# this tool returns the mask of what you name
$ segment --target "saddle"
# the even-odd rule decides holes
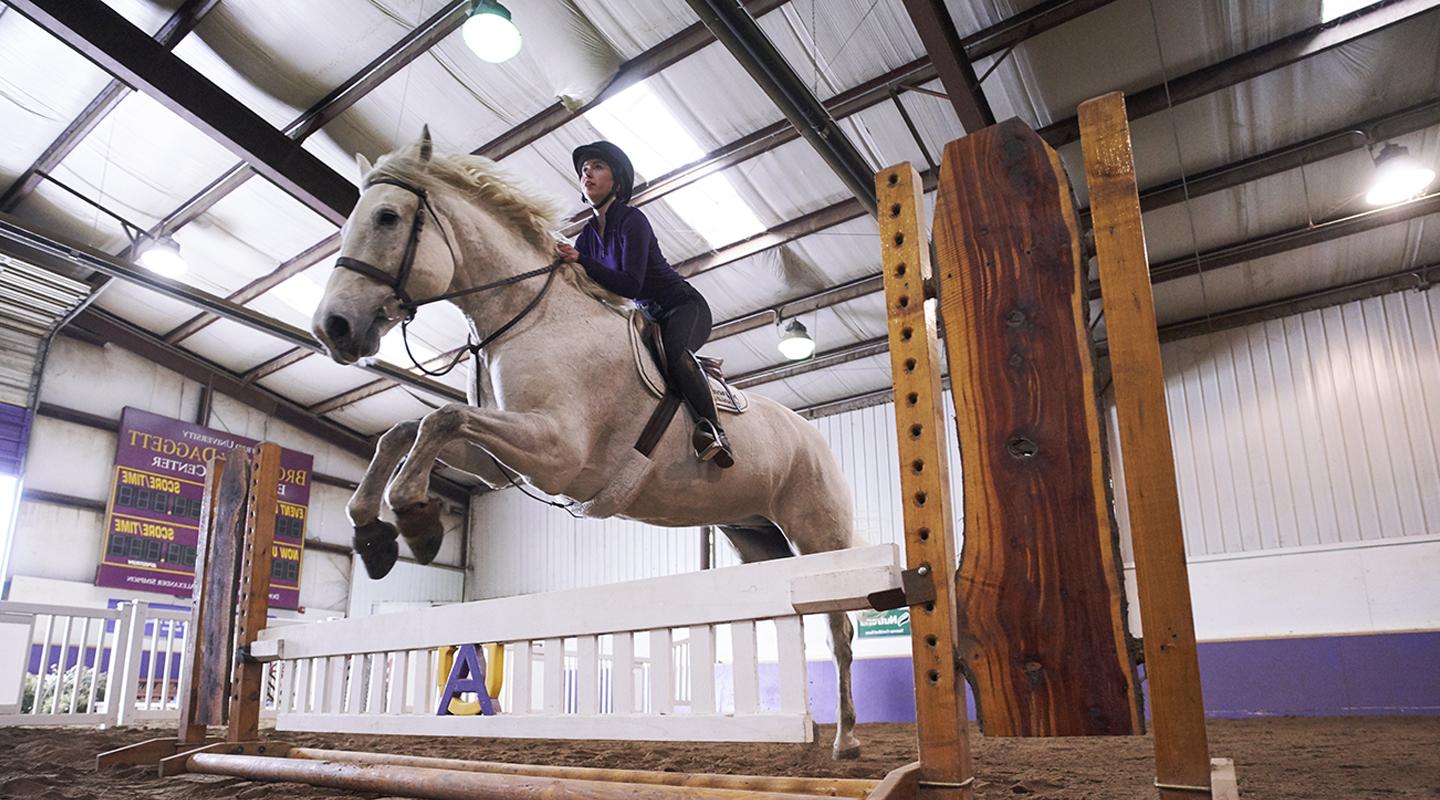
[[[666,383],[664,366],[665,358],[660,327],[637,309],[631,312],[628,323],[632,351],[639,376],[650,392],[660,400],[633,448],[648,459],[683,402],[678,392],[670,390]],[[725,382],[720,360],[695,356],[705,376],[717,409],[720,413],[739,414],[748,410],[749,400],[743,392]]]
[[[649,391],[657,398],[664,398],[667,392],[660,327],[637,310],[630,312],[630,338],[637,371]],[[730,385],[725,380],[721,360],[697,355],[696,359],[707,379],[718,411],[734,415],[744,413],[749,408],[749,399],[743,391]]]

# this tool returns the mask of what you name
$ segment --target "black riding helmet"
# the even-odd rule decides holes
[[[572,159],[577,178],[583,174],[583,167],[586,161],[593,160],[603,161],[610,167],[614,182],[611,193],[620,203],[629,203],[633,192],[635,176],[631,161],[621,148],[609,141],[598,141],[575,148],[572,154]],[[603,205],[609,196],[596,205]],[[587,203],[589,198],[584,198]]]

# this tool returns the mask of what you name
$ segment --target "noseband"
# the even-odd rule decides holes
[[[413,267],[424,226],[424,215],[427,211],[434,220],[457,268],[460,261],[439,217],[431,203],[426,190],[396,178],[382,176],[372,179],[365,184],[364,189],[380,184],[392,185],[415,194],[418,202],[398,270],[393,273],[361,260],[345,256],[338,257],[334,268],[352,271],[391,288],[403,316],[401,320],[402,339],[407,355],[421,372],[433,376],[443,376],[452,370],[467,353],[474,355],[515,326],[537,306],[552,284],[556,270],[563,261],[557,258],[545,267],[478,286],[444,293],[419,301],[412,299],[405,288]],[[442,370],[432,371],[423,366],[410,350],[408,342],[408,324],[422,306],[462,296],[491,290],[532,278],[548,274],[545,285],[522,311],[478,343],[472,343],[468,334],[466,347]]]

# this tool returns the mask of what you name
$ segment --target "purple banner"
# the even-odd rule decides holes
[[[106,539],[95,583],[100,586],[191,596],[198,531],[208,459],[236,448],[254,449],[258,441],[128,407],[122,413],[106,528]],[[300,570],[314,456],[282,448],[270,598],[271,607],[298,609]]]

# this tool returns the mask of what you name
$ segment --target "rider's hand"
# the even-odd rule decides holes
[[[572,263],[578,262],[580,255],[578,251],[574,247],[560,241],[556,245],[556,252],[563,262]]]

